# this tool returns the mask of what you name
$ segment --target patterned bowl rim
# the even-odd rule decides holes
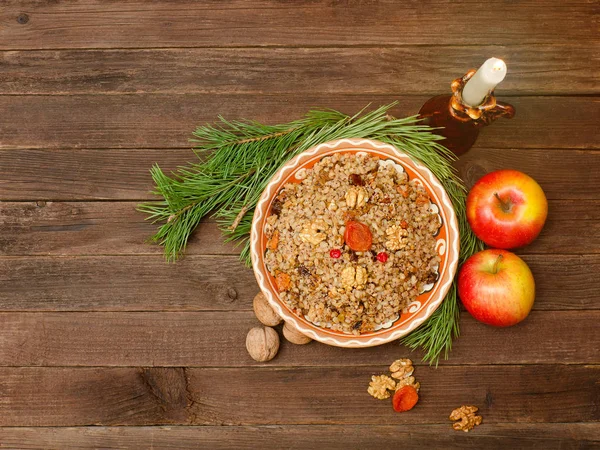
[[[450,288],[457,270],[460,238],[456,215],[451,201],[442,185],[429,169],[414,160],[408,155],[390,144],[368,139],[350,139],[346,138],[327,142],[317,145],[297,155],[280,168],[265,188],[257,204],[253,217],[250,240],[252,265],[258,285],[272,307],[284,320],[312,339],[330,345],[349,348],[366,347],[381,345],[395,340],[410,333],[430,317],[441,304]],[[351,151],[382,155],[377,150],[394,159],[404,167],[408,166],[428,183],[428,191],[437,197],[448,241],[446,248],[448,254],[445,268],[437,282],[439,287],[425,300],[426,308],[421,307],[409,322],[364,335],[357,335],[335,333],[324,328],[316,326],[285,308],[269,281],[261,247],[261,241],[264,220],[268,215],[270,203],[276,194],[285,183],[314,156],[324,157],[337,152]]]

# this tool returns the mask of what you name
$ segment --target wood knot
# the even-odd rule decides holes
[[[236,300],[238,296],[238,294],[236,290],[234,288],[230,287],[227,291],[227,296],[232,300]]]
[[[42,201],[44,200],[40,201],[36,201],[36,206],[41,208],[46,206],[46,201]]]
[[[461,172],[461,176],[465,182],[466,186],[470,189],[479,179],[488,173],[485,167],[474,162],[469,162],[462,167],[460,171]]]
[[[186,373],[184,368],[145,368],[140,370],[140,377],[148,395],[163,412],[164,417],[170,421],[187,422],[188,418],[188,410],[194,403],[191,392],[189,388]]]
[[[491,392],[487,392],[486,395],[485,399],[485,403],[487,407],[487,408],[491,408],[491,407],[493,403],[493,398]]]
[[[29,22],[29,18],[28,14],[24,13],[22,13],[18,15],[16,19],[19,24],[26,24]]]

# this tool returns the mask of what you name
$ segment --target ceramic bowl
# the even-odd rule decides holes
[[[251,253],[254,272],[260,288],[276,312],[287,322],[309,337],[325,344],[342,347],[367,347],[379,345],[392,341],[406,335],[423,323],[440,305],[450,288],[457,269],[459,249],[459,234],[456,215],[449,197],[438,180],[429,169],[411,159],[407,154],[391,145],[372,140],[358,139],[342,139],[318,145],[296,156],[287,163],[275,174],[266,187],[259,200],[254,214],[251,233]],[[264,231],[267,218],[270,214],[272,202],[279,191],[288,183],[299,183],[304,176],[304,172],[324,157],[337,153],[359,153],[364,152],[380,158],[380,164],[394,164],[398,170],[404,170],[410,179],[422,184],[430,196],[431,202],[430,209],[441,217],[441,226],[436,237],[436,250],[441,259],[438,270],[439,275],[436,281],[426,286],[424,290],[408,307],[407,312],[400,314],[397,319],[383,325],[378,329],[358,336],[317,326],[305,318],[296,314],[279,298],[274,279],[267,270],[264,260],[267,241]]]

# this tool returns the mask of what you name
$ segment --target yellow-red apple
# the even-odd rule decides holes
[[[468,221],[475,234],[488,245],[495,248],[508,249],[520,247],[529,244],[538,236],[544,225],[548,211],[547,199],[542,189],[536,181],[524,173],[514,170],[499,170],[486,175],[476,182],[467,196],[466,208]]]
[[[479,321],[496,327],[505,327],[517,324],[526,318],[532,308],[535,297],[535,284],[533,276],[527,264],[515,254],[504,250],[488,249],[471,256],[463,265],[458,276],[458,292],[463,304],[472,316]]]

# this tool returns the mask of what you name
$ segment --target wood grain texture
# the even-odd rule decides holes
[[[156,231],[158,226],[145,220],[146,216],[135,209],[138,203],[132,202],[0,202],[0,225],[2,232],[0,239],[0,256],[35,255],[106,255],[163,254],[163,248],[147,241]],[[201,222],[189,241],[186,254],[206,254],[239,255],[239,249],[232,244],[226,244],[216,222],[208,218]]]
[[[409,1],[267,0],[165,0],[120,2],[116,0],[4,0],[0,12],[0,448],[361,448],[591,449],[600,447],[600,361],[598,354],[600,307],[600,171],[598,43],[599,4],[588,0]],[[429,96],[449,90],[450,81],[493,55],[508,62],[509,74],[496,93],[517,107],[517,116],[484,129],[474,149],[455,164],[469,186],[485,173],[501,168],[521,169],[540,182],[550,201],[550,219],[538,240],[519,252],[532,268],[538,288],[534,310],[524,323],[508,329],[488,328],[461,312],[461,337],[455,341],[451,357],[434,370],[397,343],[369,349],[346,350],[313,343],[299,347],[282,340],[280,353],[268,364],[257,364],[247,355],[243,341],[249,328],[258,325],[250,306],[258,288],[251,271],[239,265],[234,247],[222,244],[214,222],[201,223],[184,260],[167,266],[158,249],[143,242],[155,230],[134,207],[139,200],[155,199],[148,170],[155,161],[167,171],[194,158],[188,141],[195,126],[214,121],[217,115],[277,124],[298,118],[311,108],[333,108],[353,114],[368,103],[378,105],[400,100],[394,116],[414,115]],[[390,361],[408,355],[416,361],[415,375],[422,385],[420,402],[411,413],[396,414],[388,401],[375,401],[365,391],[371,375],[385,372]],[[462,403],[479,405],[485,422],[469,434],[452,431],[447,415]]]
[[[272,1],[247,2],[238,0],[225,3],[212,1],[194,2],[189,0],[153,2],[149,4],[140,0],[129,2],[87,0],[74,3],[11,0],[4,2],[0,20],[4,25],[0,31],[0,49],[55,48],[161,47],[275,45],[298,45],[299,41],[306,45],[372,45],[439,44],[442,36],[446,44],[523,44],[557,42],[577,42],[593,38],[597,8],[593,2],[551,0],[541,6],[535,1],[513,2],[506,0],[496,2],[442,1],[433,5],[420,2],[334,2],[327,0],[306,0],[291,3]],[[470,24],[456,32],[459,23]]]
[[[548,199],[571,199],[575,201],[583,199],[600,199],[600,151],[592,150],[554,150],[550,151],[541,149],[488,149],[477,145],[457,160],[454,164],[465,183],[469,188],[481,177],[487,173],[501,169],[510,169],[519,170],[526,173],[535,179],[542,187]]]
[[[125,255],[162,253],[162,247],[147,243],[148,238],[156,232],[157,226],[145,220],[145,216],[136,210],[136,202],[39,202],[0,202],[0,225],[2,229],[0,240],[0,256]],[[600,200],[549,200],[550,215],[540,236],[530,245],[517,252],[523,254],[600,254]],[[218,254],[225,255],[239,255],[239,247],[223,243],[223,236],[215,222],[207,218],[193,233],[186,250],[186,255]]]
[[[400,105],[391,112],[398,117],[416,114],[428,96],[367,95],[265,95],[199,94],[179,95],[141,94],[131,95],[7,96],[0,103],[0,149],[44,148],[49,149],[72,148],[151,148],[188,147],[191,134],[195,127],[215,120],[219,113],[229,119],[249,118],[265,123],[276,124],[299,118],[312,108],[333,108],[352,115],[368,104],[379,105],[398,100]],[[517,116],[510,120],[499,119],[493,126],[482,131],[477,144],[484,148],[599,148],[596,118],[600,115],[600,102],[584,97],[514,97],[509,100],[516,107]]]
[[[241,264],[237,256],[213,256],[189,257],[175,264],[167,264],[161,255],[146,257],[113,257],[109,256],[93,257],[24,258],[0,258],[0,307],[5,310],[30,309],[71,311],[83,309],[93,310],[238,310],[242,304],[249,310],[253,296],[259,291],[252,271]]]
[[[246,333],[259,323],[251,311],[227,312],[185,312],[43,313],[0,313],[0,366],[156,366],[233,367],[262,365],[253,361],[247,353],[245,346]],[[599,362],[596,346],[588,344],[600,341],[600,331],[597,324],[600,319],[600,311],[533,311],[523,324],[505,330],[494,328],[478,323],[465,312],[461,316],[461,336],[453,345],[450,364],[587,364]],[[301,346],[287,342],[282,342],[277,358],[267,363],[268,367],[307,366],[325,365],[351,367],[385,362],[408,356],[409,351],[397,343],[366,349],[344,349],[323,345],[315,342]],[[411,357],[420,362],[421,353],[415,353]]]
[[[201,445],[211,449],[279,449],[302,450],[318,446],[329,449],[362,450],[388,448],[416,449],[426,447],[498,450],[513,448],[536,450],[590,450],[600,446],[600,423],[551,423],[489,424],[485,423],[468,433],[453,431],[449,424],[389,425],[328,425],[230,426],[186,426],[122,427],[62,427],[58,428],[38,427],[0,428],[0,448],[16,447],[29,450],[119,448],[155,448],[181,450],[196,449]]]
[[[3,170],[0,185],[0,199],[7,200],[81,200],[85,199],[98,200],[137,200],[141,199],[156,200],[160,198],[151,193],[153,186],[150,169],[156,162],[167,172],[196,158],[190,149],[134,149],[126,150],[52,149],[21,149],[17,151],[6,149],[0,151],[0,166]]]
[[[201,311],[206,310],[237,311],[250,309],[252,299],[259,290],[251,270],[243,267],[236,256],[189,256],[173,264],[167,264],[161,255],[119,256],[8,257],[0,258],[0,311]],[[533,271],[537,286],[535,310],[575,310],[600,308],[599,286],[600,280],[596,275],[600,270],[600,258],[596,255],[553,255],[521,255]]]
[[[195,156],[190,149],[139,149],[126,151],[117,149],[22,149],[18,151],[6,149],[0,151],[0,166],[4,169],[0,186],[0,200],[154,200],[159,198],[151,194],[152,184],[149,170],[155,162],[167,173],[179,166],[195,160]],[[529,149],[509,148],[505,149],[485,148],[479,146],[474,148],[455,163],[461,176],[469,186],[486,173],[503,168],[513,168],[527,173],[540,183],[549,199],[600,199],[600,166],[600,152],[594,150],[560,149]]]
[[[600,92],[600,78],[590,62],[599,59],[600,53],[597,46],[577,45],[482,46],[474,53],[472,46],[458,47],[447,46],[386,48],[297,48],[189,49],[32,51],[0,52],[0,94],[72,94],[167,93],[173,94],[212,93],[264,94],[286,93],[329,94],[436,94],[449,91],[451,81],[465,73],[470,68],[477,68],[482,62],[481,54],[493,55],[506,61],[511,73],[495,92],[499,97],[517,94],[541,95],[596,94]]]
[[[331,368],[327,367],[279,369],[265,368],[240,369],[236,368],[201,369],[163,368],[0,368],[0,390],[3,400],[0,404],[0,426],[158,425],[171,424],[228,425],[293,424],[365,424],[388,425],[411,424],[449,424],[447,417],[450,411],[466,402],[478,406],[486,424],[508,423],[558,423],[596,421],[600,419],[598,408],[600,366],[481,366],[477,368],[452,366],[439,368],[419,367],[415,372],[422,385],[420,402],[410,414],[396,414],[388,401],[377,401],[365,392],[371,375],[385,369],[379,365],[349,368]]]

